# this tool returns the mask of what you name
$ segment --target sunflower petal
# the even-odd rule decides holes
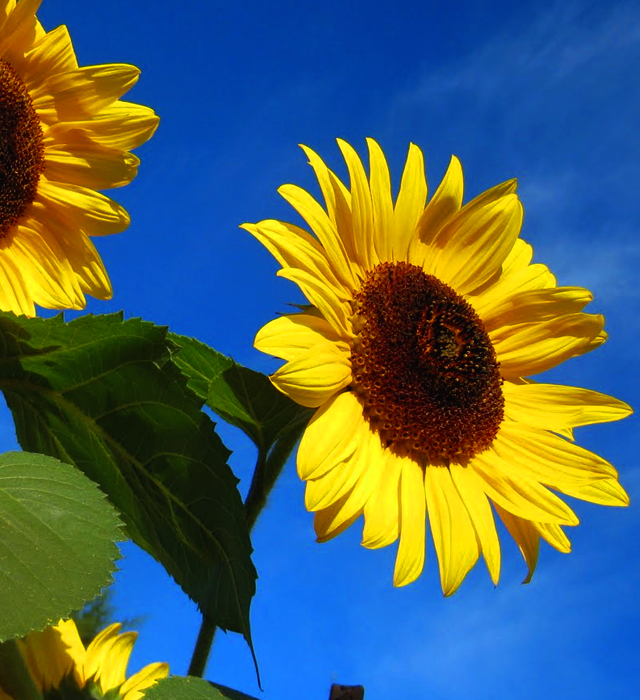
[[[169,664],[156,662],[144,667],[139,671],[128,679],[122,686],[119,691],[122,700],[141,700],[144,695],[143,691],[151,686],[158,680],[165,678],[169,675]]]
[[[501,563],[501,551],[497,532],[490,504],[482,488],[482,484],[475,471],[457,464],[451,464],[449,469],[455,486],[464,505],[469,514],[492,581],[496,586],[499,582]]]
[[[519,234],[522,222],[523,212],[522,206],[515,194],[511,194],[490,203],[470,214],[464,208],[446,224],[433,244],[438,251],[433,260],[431,271],[439,279],[453,287],[460,294],[466,294],[481,286],[485,282],[498,270],[506,258]]]
[[[460,210],[463,198],[464,184],[462,167],[457,157],[452,156],[446,173],[432,198],[426,206],[417,224],[417,238],[423,243],[429,246],[434,242],[441,230],[456,213]]]
[[[427,191],[423,154],[417,146],[410,144],[394,212],[394,226],[392,244],[392,260],[406,260],[411,240],[415,237],[416,227],[424,214]]]
[[[364,507],[364,521],[362,546],[373,549],[383,547],[392,543],[398,538],[399,532],[400,506],[400,479],[404,460],[387,450],[383,450],[380,459],[382,463],[382,475],[378,485]]]
[[[292,360],[301,353],[323,342],[329,341],[338,342],[339,337],[327,321],[320,317],[302,313],[283,315],[269,322],[259,330],[254,341],[254,347],[263,352],[285,360]]]
[[[571,544],[568,538],[559,525],[547,523],[533,523],[534,526],[539,533],[549,544],[562,553],[571,553]]]
[[[442,590],[445,596],[452,595],[458,588],[468,573],[478,560],[480,550],[471,518],[453,483],[450,471],[447,467],[426,466],[424,484],[430,525],[439,565]]]
[[[628,404],[601,393],[586,389],[568,386],[545,384],[514,384],[506,381],[502,388],[506,401],[505,410],[509,418],[535,428],[540,428],[564,434],[576,427],[598,423],[619,420],[634,412]]]
[[[508,379],[515,377],[531,376],[547,370],[572,357],[588,352],[594,347],[593,341],[599,338],[604,320],[602,316],[582,313],[576,313],[538,323],[526,323],[499,329],[489,332],[500,365],[502,376]]]
[[[88,66],[50,76],[37,87],[30,91],[33,104],[41,119],[48,124],[57,121],[71,121],[93,116],[117,100],[137,82],[140,72],[135,66],[123,64],[109,64],[111,65]]]
[[[346,348],[331,342],[324,342],[298,355],[271,376],[271,381],[278,389],[301,405],[312,408],[320,406],[336,393],[347,386],[351,381],[351,366]]]
[[[279,194],[297,211],[307,223],[318,238],[324,249],[332,267],[345,283],[349,283],[351,277],[351,270],[343,241],[334,223],[321,206],[311,195],[301,188],[293,185],[283,185],[278,190]]]
[[[371,198],[373,209],[373,244],[379,260],[383,261],[392,260],[392,237],[394,213],[390,175],[387,162],[383,152],[377,142],[368,137],[367,142],[370,160],[370,178]]]
[[[374,243],[373,218],[373,209],[369,184],[362,162],[353,148],[345,141],[338,139],[337,141],[346,163],[350,178],[351,190],[351,203],[353,234],[357,254],[365,267],[370,268],[379,262]]]
[[[509,532],[517,544],[528,567],[528,572],[523,582],[524,585],[530,582],[536,567],[538,559],[540,535],[534,524],[511,513],[503,509],[496,503],[493,503],[497,512]]]
[[[137,636],[137,632],[125,632],[117,636],[113,639],[109,649],[108,657],[108,661],[105,659],[95,676],[96,680],[99,680],[102,691],[106,693],[111,690],[118,688],[125,681],[128,662]]]
[[[304,271],[309,275],[322,281],[331,288],[337,297],[343,301],[349,300],[351,295],[338,280],[331,267],[323,249],[315,238],[299,227],[273,220],[265,220],[256,225],[246,224],[240,226],[257,238],[269,251],[284,268],[294,268]]]
[[[611,506],[628,506],[630,501],[628,495],[624,489],[616,479],[601,479],[599,480],[573,486],[570,490],[566,487],[562,489],[570,496],[597,504]]]
[[[133,180],[136,175],[140,161],[135,155],[115,149],[111,149],[92,142],[83,134],[75,134],[72,143],[56,143],[45,151],[45,175],[51,181],[63,182],[95,189],[106,189],[124,186]]]
[[[300,478],[304,480],[317,478],[327,473],[339,464],[352,458],[358,447],[358,441],[361,435],[364,421],[360,404],[355,396],[350,392],[343,392],[331,398],[314,413],[303,435],[297,452],[297,467]]]
[[[352,458],[359,461],[360,477],[352,489],[340,499],[327,508],[316,512],[314,520],[314,525],[318,542],[324,542],[331,539],[351,525],[363,512],[364,505],[378,485],[382,476],[384,461],[381,453],[382,449],[378,435],[368,430],[365,425],[365,430],[360,430],[361,442]]]
[[[55,207],[63,220],[73,227],[79,229],[92,236],[108,235],[120,232],[128,227],[130,219],[126,211],[114,201],[99,193],[84,187],[65,183],[50,182],[43,176],[40,181],[36,201],[42,201],[45,206]]]
[[[330,286],[305,271],[293,268],[287,268],[279,270],[277,275],[295,283],[312,305],[318,309],[335,330],[343,337],[349,337],[351,326],[349,322],[350,310],[346,302],[340,300]]]
[[[514,471],[517,465],[504,463],[493,445],[488,451],[475,456],[470,465],[483,480],[483,489],[489,498],[504,509],[524,519],[561,524],[572,525],[578,524],[578,519],[568,505],[539,483],[523,474]],[[499,434],[494,444],[501,438]]]
[[[424,484],[423,469],[413,460],[404,460],[400,481],[400,540],[397,554],[393,580],[394,586],[399,587],[406,585],[414,581],[422,572],[424,566],[425,554],[426,504],[423,488]]]
[[[150,139],[159,124],[159,117],[148,107],[119,100],[104,108],[97,114],[88,119],[75,119],[69,122],[57,122],[48,126],[45,131],[46,138],[54,142],[66,143],[77,132],[81,132],[93,141],[105,147],[123,150],[129,150],[138,146]]]

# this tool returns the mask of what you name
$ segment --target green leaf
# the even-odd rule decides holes
[[[180,677],[174,676],[156,682],[150,689],[146,690],[144,696],[144,700],[256,700],[258,699],[222,685],[209,682],[200,678],[190,677]]]
[[[174,356],[174,361],[189,379],[189,385],[207,404],[220,417],[244,431],[255,444],[261,453],[266,454],[280,441],[286,440],[291,434],[300,432],[313,414],[313,410],[300,406],[276,389],[265,375],[237,364],[233,360],[192,338],[170,334],[170,338],[180,349]]]
[[[111,581],[119,551],[115,542],[123,539],[121,523],[115,510],[92,481],[72,466],[40,454],[10,452],[0,456],[0,641],[41,629],[81,607],[100,593]]]
[[[202,401],[187,386],[185,378],[170,360],[165,329],[137,319],[123,321],[121,314],[82,317],[66,324],[61,316],[45,320],[0,314],[0,386],[14,415],[19,442],[26,449],[51,455],[75,465],[98,484],[123,515],[129,537],[163,564],[182,588],[219,627],[243,633],[250,645],[249,606],[255,590],[256,573],[250,557],[252,549],[237,480],[226,463],[229,453],[215,432],[213,422],[201,411]]]

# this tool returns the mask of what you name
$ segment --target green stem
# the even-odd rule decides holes
[[[203,616],[200,629],[188,671],[188,675],[202,678],[204,673],[216,630],[216,624],[204,615]]]
[[[278,439],[267,456],[265,449],[260,449],[249,490],[244,505],[247,523],[251,532],[260,514],[267,503],[268,497],[286,462],[306,425],[305,421]],[[216,628],[216,624],[203,615],[200,629],[188,671],[188,675],[202,677],[204,673],[214,639]]]
[[[280,475],[285,464],[300,436],[300,432],[304,429],[306,423],[297,429],[292,430],[286,435],[281,437],[274,445],[267,458],[264,452],[260,451],[247,497],[244,504],[249,530],[251,531],[265,506],[272,489]]]
[[[0,645],[0,686],[8,695],[19,700],[42,700],[42,695],[36,686],[15,639],[10,639]]]

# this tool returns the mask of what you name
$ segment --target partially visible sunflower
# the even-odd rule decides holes
[[[122,64],[79,67],[67,29],[64,25],[46,34],[35,15],[41,0],[0,0],[0,309],[34,316],[36,304],[49,308],[84,308],[86,293],[101,299],[110,299],[112,290],[105,268],[89,237],[120,232],[129,225],[129,217],[123,207],[96,191],[123,186],[135,177],[140,160],[128,151],[152,137],[159,120],[151,109],[118,99],[136,83],[140,71],[133,66]]]
[[[573,427],[623,418],[632,411],[624,402],[587,389],[533,382],[529,378],[604,343],[603,317],[581,311],[593,297],[585,288],[559,287],[546,265],[532,262],[532,247],[519,237],[523,213],[513,180],[497,185],[463,206],[463,176],[459,161],[453,157],[443,180],[428,203],[422,152],[411,144],[395,203],[386,158],[376,142],[369,139],[370,174],[349,143],[338,141],[351,179],[348,188],[311,149],[302,146],[318,179],[325,207],[298,186],[284,185],[279,191],[309,225],[316,237],[297,226],[274,220],[244,225],[283,265],[278,275],[295,282],[312,305],[304,312],[279,316],[256,334],[256,348],[287,361],[271,378],[277,388],[303,406],[317,409],[302,437],[297,456],[298,475],[306,481],[305,506],[314,513],[318,542],[331,539],[364,515],[363,546],[378,549],[399,539],[394,576],[397,587],[413,582],[423,570],[427,520],[435,543],[443,592],[451,595],[483,553],[493,583],[499,582],[501,555],[494,515],[499,516],[519,546],[529,567],[528,581],[536,565],[540,537],[564,553],[571,548],[562,526],[578,524],[578,517],[553,491],[604,505],[627,505],[629,499],[617,480],[617,472],[607,461],[573,443]]]
[[[111,700],[138,700],[143,697],[143,691],[158,680],[168,676],[169,666],[165,663],[151,663],[127,679],[126,669],[137,632],[120,633],[121,625],[115,622],[99,633],[85,650],[74,621],[68,620],[48,628],[43,631],[29,634],[19,645],[37,688],[42,692],[43,700],[75,700],[107,697]],[[0,689],[0,700],[14,700],[8,695]]]

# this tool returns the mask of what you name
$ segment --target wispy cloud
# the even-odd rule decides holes
[[[640,12],[635,4],[620,4],[600,7],[599,12],[587,12],[581,4],[575,2],[541,6],[537,15],[528,23],[506,28],[471,53],[461,55],[458,61],[450,63],[438,70],[431,70],[398,96],[398,102],[422,103],[454,93],[472,93],[481,101],[494,101],[499,93],[512,92],[515,84],[534,82],[537,93],[541,83],[550,87],[570,79],[594,62],[615,62],[624,53],[637,50],[640,40]]]

